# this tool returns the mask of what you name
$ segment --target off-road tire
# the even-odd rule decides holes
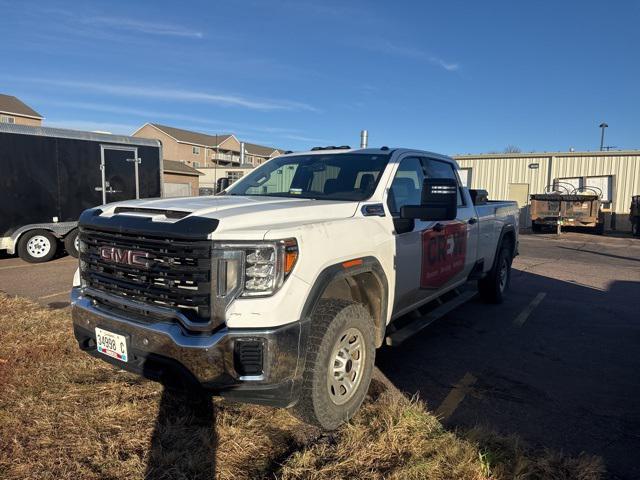
[[[487,276],[478,281],[478,289],[482,300],[488,303],[498,304],[503,302],[506,293],[510,284],[512,259],[511,246],[509,242],[501,245],[499,252],[494,266]],[[503,282],[501,271],[506,268],[506,277]]]
[[[364,400],[370,383],[375,360],[374,323],[367,309],[362,304],[342,299],[324,299],[319,301],[312,316],[309,339],[300,397],[292,412],[307,423],[319,426],[326,430],[333,430],[353,416]],[[332,353],[345,332],[351,328],[357,329],[362,335],[365,352],[360,381],[353,394],[345,404],[338,405],[331,399],[327,382]]]
[[[49,261],[55,256],[58,246],[58,239],[50,232],[46,230],[32,230],[23,234],[20,238],[18,244],[18,254],[21,259],[30,263],[41,263]],[[38,250],[34,250],[33,245],[29,243],[33,241],[36,242],[37,238],[45,239],[48,243],[48,249],[39,248]],[[36,251],[41,253],[35,253]]]
[[[65,236],[64,241],[64,246],[67,253],[74,258],[78,258],[79,254],[78,250],[76,247],[76,240],[78,237],[78,229],[74,229]]]

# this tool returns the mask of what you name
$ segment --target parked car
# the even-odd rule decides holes
[[[240,179],[219,196],[122,202],[87,210],[80,216],[80,269],[76,275],[71,295],[75,336],[81,349],[114,365],[166,383],[195,385],[234,400],[292,408],[304,420],[330,430],[351,417],[362,403],[370,382],[377,347],[416,324],[399,322],[405,315],[433,301],[446,300],[470,281],[477,281],[480,294],[486,301],[501,302],[509,285],[511,264],[518,247],[518,207],[514,201],[486,201],[486,195],[474,195],[479,205],[474,205],[470,191],[461,185],[454,159],[429,152],[384,147],[379,149],[321,149],[276,157]]]
[[[43,127],[34,127],[0,123],[0,249],[12,254],[17,253],[23,260],[34,263],[48,261],[55,256],[59,242],[63,242],[68,253],[77,257],[77,219],[85,209],[109,202],[140,198],[159,197],[161,193],[161,147],[159,141],[130,137]]]

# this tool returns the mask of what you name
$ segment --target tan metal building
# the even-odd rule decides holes
[[[529,227],[529,194],[544,193],[546,187],[557,182],[563,182],[577,188],[586,187],[596,187],[601,190],[606,229],[630,231],[631,226],[629,220],[629,208],[632,196],[640,194],[640,150],[622,151],[515,153],[468,155],[454,156],[461,168],[460,175],[463,182],[471,188],[487,189],[491,199],[508,199],[517,201],[521,210],[521,224]]]
[[[15,96],[0,94],[0,123],[5,123],[32,126],[41,126],[43,118],[40,114],[27,105]]]

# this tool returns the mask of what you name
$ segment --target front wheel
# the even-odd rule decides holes
[[[375,348],[373,334],[374,324],[369,312],[362,304],[340,299],[328,299],[319,301],[312,317],[312,322],[300,400],[294,408],[294,412],[305,422],[317,425],[326,430],[333,430],[353,416],[364,400],[371,380],[375,357]]]
[[[640,218],[633,221],[632,222],[632,234],[635,236],[640,236]]]
[[[478,288],[481,298],[488,303],[502,303],[510,284],[512,258],[510,245],[502,245],[495,263],[493,269],[489,272],[487,276],[478,281]]]

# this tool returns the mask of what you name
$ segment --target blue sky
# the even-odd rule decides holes
[[[512,144],[526,151],[576,150],[598,149],[600,121],[609,123],[605,144],[625,148],[640,148],[640,1],[466,1],[327,1],[322,0],[132,1],[0,1],[0,66],[0,92],[18,96],[46,117],[47,125],[129,134],[146,121],[212,133],[236,133],[241,139],[297,150],[316,145],[337,144],[357,145],[360,128],[368,128],[371,144],[422,148],[449,154],[499,151]]]

